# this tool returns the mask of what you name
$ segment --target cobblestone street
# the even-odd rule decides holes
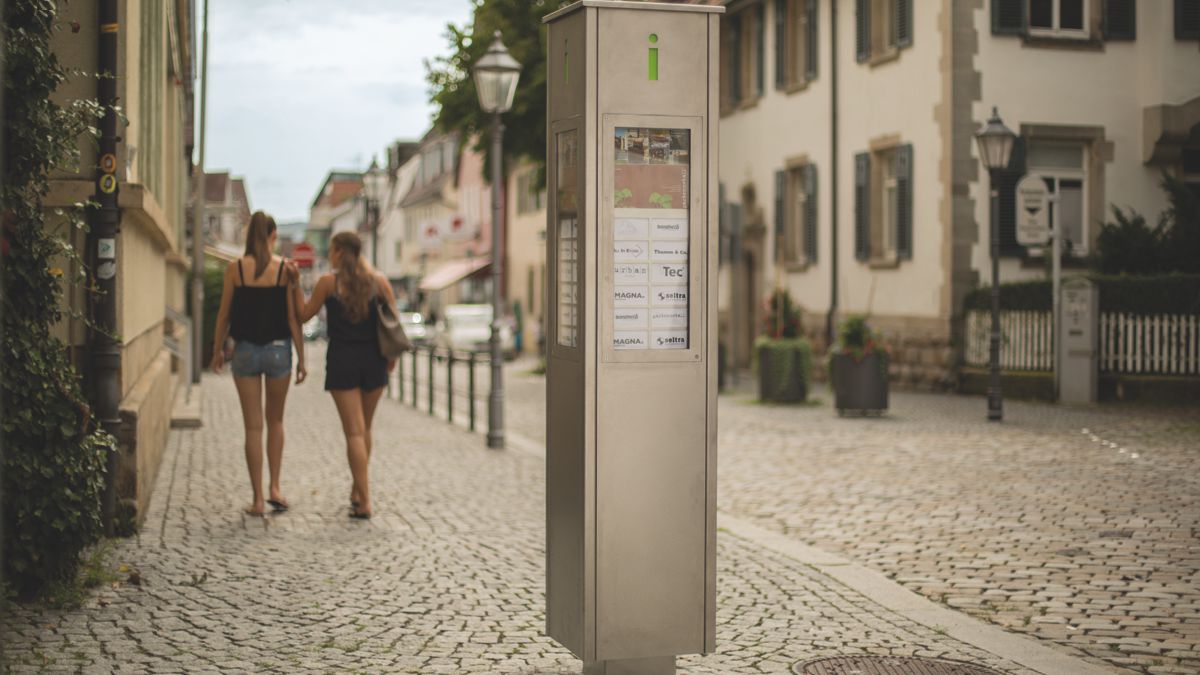
[[[726,520],[719,537],[718,651],[679,659],[681,673],[785,672],[799,660],[842,654],[921,655],[968,661],[1012,673],[1034,672],[1016,661],[954,637],[954,631],[892,609],[827,572],[733,526],[738,515],[770,531],[863,561],[927,596],[1049,641],[1079,646],[1109,663],[1160,672],[1193,672],[1197,650],[1195,470],[1187,471],[1190,428],[1164,417],[1133,430],[1120,415],[1037,416],[1038,408],[1010,405],[1011,419],[1001,430],[968,421],[979,400],[901,395],[889,420],[838,420],[827,407],[775,409],[753,405],[737,396],[722,401],[721,499]],[[205,376],[203,429],[174,432],[141,536],[117,543],[112,561],[137,571],[141,581],[103,589],[78,611],[17,607],[1,624],[10,672],[75,671],[501,672],[578,673],[579,662],[543,635],[544,463],[533,447],[541,433],[542,382],[523,362],[508,369],[509,418],[515,434],[509,451],[488,451],[478,436],[395,401],[384,401],[376,420],[372,478],[376,517],[367,523],[347,520],[348,475],[339,424],[318,368],[289,397],[283,486],[294,507],[286,514],[261,520],[240,515],[248,499],[237,398],[227,377]],[[1083,419],[1104,439],[1143,438],[1135,461],[1079,432]],[[1055,650],[1059,665],[1040,672],[1084,672],[1088,665]],[[1076,488],[1088,465],[1098,466],[1102,484]],[[1098,536],[1109,529],[1133,530],[1131,536]],[[324,362],[318,347],[309,362]]]

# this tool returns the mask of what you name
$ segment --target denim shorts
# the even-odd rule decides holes
[[[289,376],[291,371],[292,357],[292,349],[289,340],[277,340],[265,345],[260,345],[245,341],[236,342],[232,364],[232,372],[235,377],[256,377],[263,374],[270,380]]]

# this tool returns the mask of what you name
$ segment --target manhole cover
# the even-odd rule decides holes
[[[996,670],[968,663],[930,658],[859,655],[820,658],[795,664],[791,670],[797,675],[1001,675]]]

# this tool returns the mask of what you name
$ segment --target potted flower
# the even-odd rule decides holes
[[[759,399],[765,402],[795,403],[806,401],[811,374],[811,349],[808,341],[801,336],[801,315],[786,290],[777,290],[768,301],[763,335],[758,338],[755,345],[758,361]]]
[[[846,411],[856,411],[862,414],[871,413],[881,414],[888,408],[888,375],[889,349],[878,332],[870,328],[865,316],[858,315],[847,318],[839,328],[838,340],[830,351],[830,376],[835,395],[835,405],[839,415],[844,415]]]

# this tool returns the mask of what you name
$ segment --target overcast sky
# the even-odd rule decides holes
[[[423,61],[447,53],[446,23],[462,25],[470,20],[471,0],[209,0],[209,72],[206,167],[209,172],[226,169],[246,179],[252,209],[266,210],[280,222],[307,219],[309,205],[329,169],[365,169],[375,154],[384,163],[384,148],[395,139],[418,139],[428,127],[433,109],[428,100]]]

